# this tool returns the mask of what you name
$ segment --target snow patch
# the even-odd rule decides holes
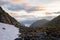
[[[18,28],[15,27],[15,26],[7,24],[1,23],[0,24],[0,40],[13,40],[18,37],[17,33],[18,35]]]

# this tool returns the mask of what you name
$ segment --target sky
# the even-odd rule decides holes
[[[18,21],[21,22],[21,23],[27,25],[25,26],[30,26],[31,24],[37,20],[45,19],[50,20],[59,15],[60,15],[60,0],[0,0],[0,6],[2,6],[2,8],[12,16]]]

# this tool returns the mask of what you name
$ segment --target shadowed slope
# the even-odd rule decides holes
[[[18,22],[12,17],[7,13],[0,7],[0,22],[9,24],[14,25],[17,27],[20,27],[22,25]]]

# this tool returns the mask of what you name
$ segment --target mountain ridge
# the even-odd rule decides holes
[[[8,24],[15,25],[16,27],[20,27],[22,25],[18,22],[6,12],[1,8],[3,7],[0,7],[0,22]]]

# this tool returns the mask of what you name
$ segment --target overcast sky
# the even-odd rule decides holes
[[[5,11],[9,13],[10,13],[10,15],[14,17],[15,19],[16,17],[16,21],[17,20],[23,24],[28,25],[32,24],[33,22],[37,20],[46,19],[50,20],[54,18],[56,16],[60,15],[59,13],[53,13],[56,12],[60,12],[60,0],[0,0],[0,6],[2,6]]]

